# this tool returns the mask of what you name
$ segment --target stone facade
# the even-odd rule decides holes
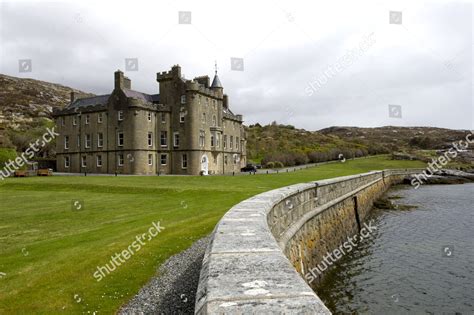
[[[228,96],[223,93],[223,89],[216,71],[212,85],[208,76],[203,76],[188,80],[182,77],[180,65],[172,66],[171,71],[158,73],[159,94],[151,95],[131,90],[131,82],[120,70],[115,73],[115,86],[111,94],[77,99],[72,92],[70,103],[65,109],[53,112],[60,135],[57,144],[57,171],[64,172],[113,173],[151,175],[161,174],[204,175],[238,172],[246,163],[246,140],[242,116],[236,115],[230,110]]]

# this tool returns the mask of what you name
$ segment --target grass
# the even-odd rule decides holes
[[[32,313],[41,314],[70,313],[76,314],[87,313],[110,314],[115,312],[135,294],[155,273],[158,266],[171,256],[187,248],[196,240],[210,233],[223,214],[235,204],[258,193],[290,184],[359,173],[377,169],[423,167],[422,162],[389,160],[384,156],[324,165],[291,173],[265,175],[225,177],[183,177],[179,176],[155,177],[60,177],[12,178],[0,183],[0,272],[7,274],[0,278],[0,314],[19,314]],[[99,282],[92,277],[97,266],[102,266],[109,262],[111,256],[124,250],[135,240],[135,236],[146,232],[157,220],[166,229],[144,245],[136,254]],[[83,200],[84,210],[72,211],[72,200]]]

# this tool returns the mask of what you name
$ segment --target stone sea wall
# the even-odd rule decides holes
[[[265,314],[269,313],[330,314],[330,312],[304,279],[304,275],[321,261],[323,256],[337,248],[350,236],[358,232],[374,201],[393,184],[402,182],[406,175],[420,173],[422,170],[385,170],[289,186],[263,193],[239,203],[230,209],[216,226],[204,257],[196,299],[195,314]],[[319,279],[310,284],[315,288]]]

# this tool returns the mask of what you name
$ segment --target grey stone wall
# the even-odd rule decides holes
[[[337,248],[347,237],[359,231],[355,213],[355,203],[361,222],[367,215],[374,200],[393,184],[402,180],[405,175],[421,172],[423,170],[386,170],[290,186],[263,193],[239,203],[230,209],[216,226],[204,257],[196,299],[195,314],[267,314],[271,313],[300,314],[330,314],[330,312],[304,279],[305,272],[320,262],[323,255]],[[317,280],[312,285],[317,285]]]

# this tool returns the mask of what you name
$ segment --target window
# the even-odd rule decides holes
[[[239,147],[239,137],[236,137],[236,148],[238,151]]]
[[[98,155],[97,158],[97,167],[102,167],[102,155]]]
[[[206,113],[202,113],[202,118],[201,118],[203,123],[206,123]]]
[[[119,154],[118,157],[118,166],[123,166],[124,162],[124,156],[123,154]]]
[[[167,145],[167,131],[161,131],[160,140],[160,144],[162,147],[166,147]]]
[[[186,95],[182,95],[181,98],[181,104],[186,104]]]
[[[228,157],[226,154],[224,157],[224,162],[227,166],[228,162]]]
[[[69,136],[64,136],[64,149],[67,149],[65,150],[69,149]]]
[[[167,165],[167,154],[161,154],[160,157],[160,164],[163,165]]]
[[[173,136],[173,141],[174,147],[179,147],[179,143],[180,139],[179,136],[179,132],[176,132],[173,134],[174,138]]]
[[[185,112],[181,111],[180,114],[180,123],[184,123],[185,119]]]
[[[182,154],[182,161],[181,159],[182,164],[182,168],[185,169],[187,168],[187,162],[188,164],[187,158],[187,154]]]
[[[148,135],[148,140],[147,138],[148,142],[148,146],[151,147],[153,143],[153,136],[152,132],[149,132]]]
[[[220,136],[218,132],[216,135],[216,147],[219,148],[220,146]]]
[[[103,133],[98,133],[97,136],[97,146],[100,147],[98,148],[103,147],[104,138],[103,137]]]
[[[77,135],[77,147],[80,147],[81,145],[81,136],[79,135]]]
[[[87,158],[86,156],[82,156],[81,159],[81,165],[83,168],[87,167]]]
[[[152,113],[150,112],[147,113],[147,118],[150,123],[152,120]]]
[[[69,156],[65,156],[64,159],[64,166],[65,168],[69,168],[70,166],[70,160]]]
[[[215,136],[211,134],[211,147],[214,147],[215,145]]]
[[[224,135],[223,138],[223,144],[224,150],[227,146],[227,135]]]
[[[202,130],[200,130],[199,139],[199,144],[202,148],[203,147],[205,146],[205,132]]]
[[[72,124],[75,126],[76,124],[77,126],[77,116],[73,116]]]
[[[230,136],[230,143],[229,148],[232,149],[233,147],[233,136]]]
[[[85,148],[90,148],[91,146],[91,136],[90,134],[86,134],[85,141]]]
[[[87,126],[90,122],[90,115],[86,115],[85,118],[85,123]]]
[[[117,141],[117,145],[121,147],[122,146],[124,145],[124,134],[123,132],[119,132],[118,134]]]
[[[166,123],[166,115],[163,111],[161,114],[161,121],[162,123]]]
[[[122,110],[121,110],[119,111],[118,112],[118,121],[123,121],[124,117],[124,114]]]
[[[102,123],[103,121],[103,113],[98,113],[98,117],[97,121],[98,123]]]
[[[151,165],[149,166],[153,165],[153,155],[152,154],[148,154],[148,165]]]
[[[212,126],[214,126],[215,127],[217,123],[217,120],[215,115],[213,115],[212,120]]]
[[[233,157],[233,163],[236,164],[237,164],[238,157],[237,154],[234,154]]]

